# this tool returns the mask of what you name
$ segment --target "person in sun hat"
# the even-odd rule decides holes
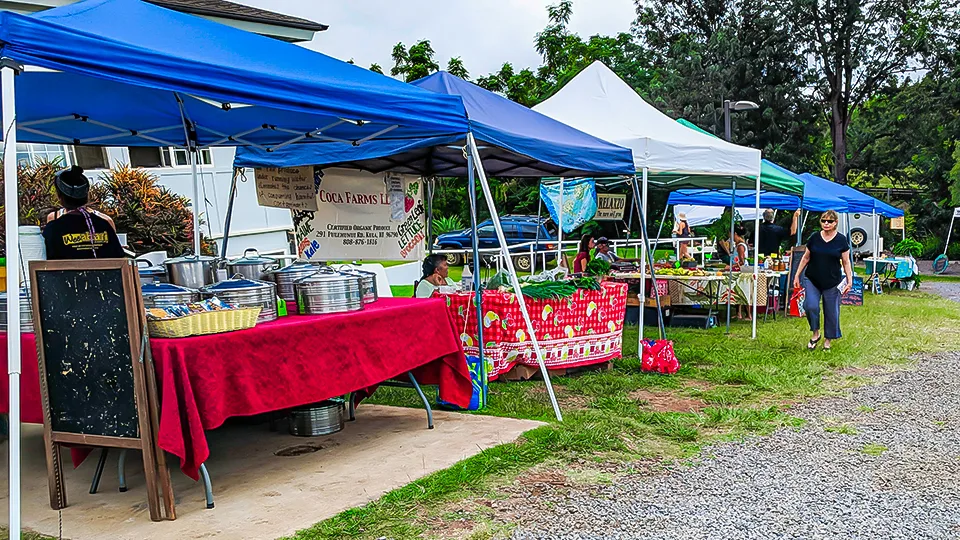
[[[687,221],[687,217],[685,213],[681,212],[677,214],[677,217],[673,231],[673,236],[677,238],[688,238],[692,237],[692,231]],[[689,242],[678,242],[678,259],[683,260],[689,256]]]
[[[124,258],[124,253],[114,227],[112,220],[96,211],[86,208],[89,200],[90,182],[79,165],[62,170],[56,174],[55,187],[62,209],[48,216],[48,221],[43,230],[47,256],[49,260],[72,259],[91,259]]]

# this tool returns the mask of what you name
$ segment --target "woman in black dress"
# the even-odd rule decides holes
[[[796,269],[793,286],[798,290],[802,282],[805,293],[804,306],[812,334],[807,349],[814,350],[821,338],[825,337],[824,350],[830,350],[832,341],[841,337],[839,314],[841,297],[851,289],[853,280],[853,272],[850,259],[850,249],[848,239],[837,231],[838,217],[836,211],[828,210],[821,215],[820,222],[822,230],[811,235],[807,241],[805,251]],[[823,336],[820,327],[821,298],[823,309]]]

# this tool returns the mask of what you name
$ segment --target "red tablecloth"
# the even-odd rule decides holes
[[[472,387],[461,344],[443,300],[383,298],[358,312],[315,316],[291,316],[244,331],[188,338],[151,340],[161,399],[159,441],[161,448],[179,457],[183,472],[197,480],[199,466],[210,456],[204,431],[218,427],[229,417],[253,415],[309,404],[355,391],[363,392],[385,380],[413,371],[419,382],[439,385],[441,399],[466,407],[471,399]],[[22,416],[25,422],[42,422],[34,335],[23,335]],[[0,339],[4,373],[7,367],[5,334]],[[7,397],[7,378],[1,378],[0,395]],[[2,401],[0,411],[7,411],[7,400]]]
[[[623,283],[604,282],[600,291],[579,289],[570,298],[537,300],[526,297],[526,305],[543,353],[546,366],[551,369],[571,368],[605,362],[621,356],[623,326],[628,287]],[[518,364],[537,366],[538,362],[514,293],[484,291],[482,297],[483,309],[484,355],[488,360],[488,375],[490,380],[495,380]],[[445,299],[467,354],[478,356],[475,298],[474,293],[458,293],[439,296]]]

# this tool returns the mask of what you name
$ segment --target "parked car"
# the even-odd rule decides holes
[[[535,242],[534,251],[555,250],[557,246],[557,227],[549,218],[538,218],[537,216],[507,215],[500,218],[506,242],[510,246]],[[472,250],[473,236],[472,230],[468,228],[439,235],[433,244],[436,249],[447,250]],[[481,250],[500,247],[492,221],[487,220],[477,225],[478,246]],[[510,249],[517,254],[512,257],[517,271],[529,271],[532,267],[533,262],[530,257],[528,245]],[[463,253],[447,253],[447,261],[452,266],[462,265],[471,258]]]

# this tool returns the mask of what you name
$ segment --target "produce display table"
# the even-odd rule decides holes
[[[526,298],[526,304],[548,368],[563,369],[603,363],[621,356],[623,327],[628,287],[623,283],[603,282],[599,291],[579,289],[570,298],[543,300]],[[482,298],[484,338],[484,355],[487,360],[488,378],[493,381],[517,365],[538,366],[537,359],[514,293],[484,291]],[[455,293],[438,295],[445,299],[467,355],[478,356],[475,297],[473,293]]]
[[[352,392],[368,395],[379,383],[411,371],[422,384],[438,384],[442,400],[466,407],[472,395],[472,384],[458,336],[442,299],[381,298],[361,311],[314,316],[289,316],[242,331],[177,339],[151,339],[151,343],[160,394],[159,447],[181,458],[181,470],[196,481],[199,467],[210,455],[204,431],[220,427],[229,417],[254,415],[311,404]],[[22,335],[22,361],[21,398],[23,422],[43,423],[34,334]],[[5,377],[0,385],[0,412],[7,412],[8,383]],[[0,333],[1,369],[6,372],[6,333]]]
[[[658,282],[666,282],[671,305],[708,308],[719,303],[726,304],[728,294],[733,305],[753,305],[753,272],[748,272],[734,273],[732,289],[729,284],[729,273],[700,275],[681,275],[657,274],[656,278]],[[758,275],[759,307],[764,307],[767,303],[768,280],[779,279],[781,272],[760,272]],[[612,276],[615,280],[629,282],[640,281],[640,273],[616,273]],[[649,274],[646,281],[650,281]]]

